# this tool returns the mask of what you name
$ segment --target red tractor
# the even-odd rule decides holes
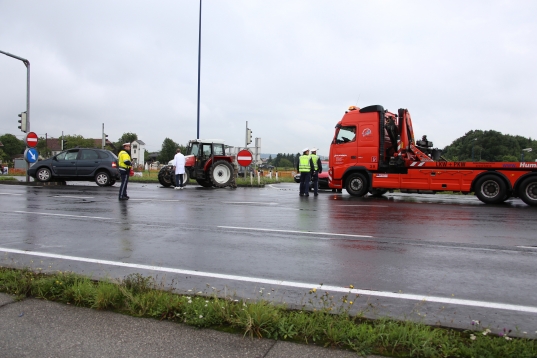
[[[235,166],[232,157],[225,154],[225,148],[223,140],[205,140],[197,139],[189,141],[185,156],[185,173],[183,179],[184,186],[190,178],[196,180],[198,184],[204,187],[218,187],[235,186]],[[171,161],[159,171],[158,177],[160,184],[166,187],[175,186],[175,171],[173,165],[173,161]]]

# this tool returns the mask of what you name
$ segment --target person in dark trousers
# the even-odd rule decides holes
[[[130,169],[132,165],[131,160],[130,153],[129,155],[130,149],[130,143],[123,143],[123,149],[119,152],[118,157],[118,162],[121,180],[121,184],[119,192],[119,200],[127,200],[130,198],[127,194],[127,187],[130,174]]]
[[[309,196],[309,185],[311,177],[311,173],[315,170],[314,169],[313,163],[309,154],[309,148],[305,148],[302,155],[299,158],[297,165],[297,169],[300,173],[300,191],[299,196]]]
[[[313,186],[314,196],[318,196],[318,174],[322,172],[322,166],[320,158],[316,153],[317,152],[317,148],[312,148],[310,156],[314,167],[314,170],[312,176],[312,182]]]

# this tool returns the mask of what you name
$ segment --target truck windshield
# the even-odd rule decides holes
[[[350,142],[355,140],[356,134],[356,127],[354,126],[342,126],[341,128],[340,126],[336,139],[336,144]]]

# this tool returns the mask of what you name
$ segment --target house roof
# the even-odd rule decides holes
[[[133,143],[136,142],[141,145],[146,145],[144,144],[146,143],[141,140],[136,140],[134,141],[133,142]]]

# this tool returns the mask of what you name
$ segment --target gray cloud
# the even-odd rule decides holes
[[[380,104],[392,111],[407,107],[413,116],[416,136],[426,134],[441,148],[472,129],[495,130],[510,134],[536,137],[537,124],[530,113],[537,87],[535,66],[537,26],[532,18],[537,6],[533,1],[458,1],[442,2],[420,1],[266,1],[204,0],[202,14],[201,117],[201,138],[223,138],[229,145],[243,146],[246,120],[256,137],[262,137],[264,153],[294,153],[306,146],[318,146],[322,155],[327,155],[334,127],[349,105],[363,106]],[[61,132],[99,138],[103,122],[110,139],[115,140],[125,132],[134,132],[147,143],[149,150],[158,150],[166,136],[182,144],[196,137],[198,20],[199,1],[49,1],[25,0],[0,3],[0,49],[31,61],[31,127],[38,135],[59,136]],[[0,54],[0,133],[18,134],[17,116],[26,106],[26,70],[20,61]]]

